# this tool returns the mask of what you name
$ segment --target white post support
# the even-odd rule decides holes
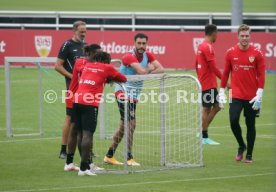
[[[166,111],[166,106],[165,102],[160,102],[160,141],[161,157],[160,162],[161,166],[165,166],[166,164],[166,115],[165,117]],[[164,101],[165,86],[165,82],[164,77],[160,80],[160,87],[161,101]]]
[[[13,135],[12,131],[11,108],[11,94],[10,77],[10,64],[6,58],[5,59],[5,83],[6,101],[6,123],[7,135],[8,137],[12,137]]]

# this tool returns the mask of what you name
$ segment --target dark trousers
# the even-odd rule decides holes
[[[246,147],[246,145],[244,141],[242,136],[242,132],[239,121],[240,119],[241,111],[244,110],[244,114],[247,130],[247,155],[252,155],[255,141],[256,137],[256,130],[255,125],[256,111],[252,109],[252,104],[250,104],[248,100],[244,100],[233,98],[231,103],[230,104],[229,115],[230,113],[230,122],[232,131],[239,145],[239,147]]]

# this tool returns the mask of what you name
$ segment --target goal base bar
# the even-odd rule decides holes
[[[13,137],[18,137],[31,136],[42,136],[45,134],[41,133],[31,133],[27,134],[13,134],[9,136],[11,137],[15,136]]]

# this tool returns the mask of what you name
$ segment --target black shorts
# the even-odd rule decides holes
[[[70,108],[66,107],[66,115],[71,117],[72,115],[72,108]]]
[[[211,108],[215,103],[218,103],[218,92],[216,88],[212,88],[214,89],[210,89],[208,90],[202,91],[202,106],[207,108]]]
[[[71,122],[75,124],[75,128],[78,130],[84,130],[89,131],[92,133],[94,133],[96,129],[97,123],[98,108],[93,106],[85,105],[78,104],[74,103],[72,113]]]
[[[131,102],[129,100],[127,104],[128,108],[128,120],[133,120],[135,119],[136,111],[136,102]],[[122,122],[124,120],[125,110],[124,111],[125,107],[125,100],[119,99],[117,97],[117,102],[121,118]]]

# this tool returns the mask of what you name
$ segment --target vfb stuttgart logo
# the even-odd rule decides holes
[[[36,50],[40,57],[47,57],[49,54],[51,50],[52,46],[52,36],[35,36],[35,44]]]

